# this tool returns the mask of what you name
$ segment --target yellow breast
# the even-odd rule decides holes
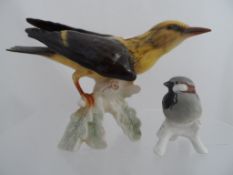
[[[162,55],[166,53],[166,50],[162,47],[156,47],[152,44],[150,38],[149,40],[151,33],[149,32],[147,32],[143,34],[143,35],[128,39],[125,40],[120,38],[115,38],[127,47],[132,54],[135,60],[133,61],[135,62],[134,67],[136,73],[138,74],[143,73],[151,68]]]

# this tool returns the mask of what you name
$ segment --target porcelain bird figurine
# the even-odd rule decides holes
[[[153,151],[160,156],[164,155],[166,151],[167,145],[170,140],[176,140],[177,137],[182,136],[188,138],[191,142],[195,150],[199,153],[208,153],[207,149],[202,142],[199,136],[200,123],[200,119],[202,111],[202,109],[199,97],[196,92],[195,86],[192,80],[186,77],[172,77],[168,82],[163,83],[168,89],[168,93],[164,97],[162,103],[163,111],[166,118],[159,130],[157,134],[159,139]]]

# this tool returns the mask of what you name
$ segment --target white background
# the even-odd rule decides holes
[[[233,95],[232,91],[233,87],[232,75],[233,61],[233,0],[227,0],[169,0],[120,0],[116,1],[112,0],[69,0],[64,1],[52,0],[0,0],[0,7],[0,107],[0,175],[26,175],[65,174],[69,175],[78,174],[82,175],[99,174],[173,174],[232,174],[233,152]],[[37,41],[27,38],[24,29],[29,26],[25,21],[26,17],[40,18],[94,31],[128,37],[141,34],[157,23],[169,19],[179,20],[191,25],[211,28],[213,32],[187,40],[177,48],[161,58],[155,66],[148,72],[139,76],[136,83],[142,87],[142,92],[129,99],[130,105],[136,108],[143,125],[142,129],[143,135],[141,141],[132,144],[122,133],[111,116],[107,116],[104,124],[107,132],[106,137],[108,144],[107,149],[102,151],[94,151],[84,145],[78,153],[69,153],[58,150],[56,146],[69,120],[69,115],[75,111],[80,97],[72,83],[71,75],[73,71],[66,67],[37,56],[9,53],[4,50],[14,45],[41,45]],[[175,75],[181,75],[189,77],[195,82],[203,105],[204,128],[202,133],[203,139],[210,151],[206,157],[195,154],[187,141],[181,140],[169,147],[168,153],[162,160],[155,156],[152,151],[154,145],[157,140],[155,133],[158,129],[163,119],[161,108],[161,99],[167,90],[161,84]],[[91,82],[85,80],[83,87],[90,90]]]

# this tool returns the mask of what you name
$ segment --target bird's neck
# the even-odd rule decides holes
[[[145,33],[145,34],[135,37],[127,39],[124,44],[126,45],[129,50],[133,55],[135,60],[134,59],[134,63],[135,61],[134,68],[137,74],[142,73],[150,69],[157,61],[160,57],[166,53],[167,53],[166,49],[165,49],[161,47],[157,47],[151,42],[153,42],[150,38],[149,33]]]

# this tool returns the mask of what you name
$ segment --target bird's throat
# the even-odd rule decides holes
[[[168,52],[168,49],[159,45],[154,45],[154,43],[149,39],[147,38],[151,38],[148,33],[146,33],[142,35],[134,38],[131,38],[127,40],[122,42],[129,50],[133,55],[135,60],[134,61],[134,68],[137,74],[143,73],[151,68],[158,60],[161,56]]]
[[[135,61],[135,65],[134,67],[136,72],[139,73],[143,73],[148,70],[152,67],[153,67],[153,66],[163,54],[165,54],[164,50],[159,48],[155,49],[148,50],[145,54],[145,51],[144,53],[139,51],[138,55],[136,57],[137,59]]]

